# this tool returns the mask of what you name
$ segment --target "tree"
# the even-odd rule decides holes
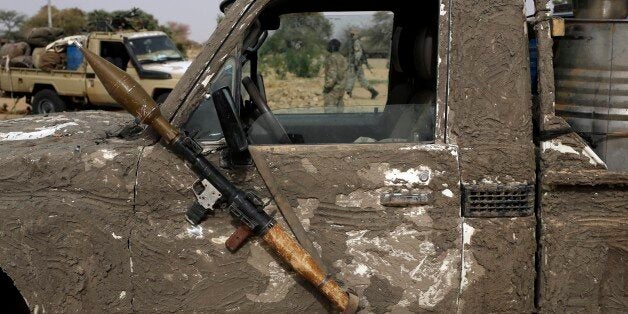
[[[86,31],[87,21],[85,12],[78,8],[67,8],[59,11],[57,15],[53,15],[53,26],[63,28],[66,34],[70,35],[74,35]]]
[[[170,21],[167,22],[165,27],[169,30],[169,34],[173,41],[177,43],[187,44],[189,40],[190,26],[186,24]]]
[[[108,29],[112,21],[111,20],[112,17],[110,13],[104,10],[94,10],[87,13],[88,31],[107,31],[111,29]]]
[[[74,35],[85,31],[87,27],[87,18],[85,12],[77,8],[71,8],[60,10],[54,6],[51,7],[52,17],[52,23],[54,27],[58,27],[64,29],[65,34],[70,35]],[[48,15],[47,6],[43,6],[38,12],[23,23],[21,29],[26,34],[31,28],[40,27],[48,27]]]
[[[260,54],[263,59],[265,64],[269,64],[280,76],[284,76],[286,71],[293,73],[299,77],[313,77],[319,74],[322,64],[323,54],[325,53],[327,41],[332,33],[332,24],[320,13],[306,13],[304,14],[290,14],[281,17],[281,21],[279,29],[270,37],[262,48]]]
[[[190,28],[188,24],[181,23],[170,21],[164,26],[162,26],[162,30],[170,37],[177,46],[177,47],[182,53],[186,54],[188,47],[195,44],[189,38]]]
[[[13,10],[0,10],[0,25],[3,25],[2,32],[2,36],[10,40],[16,40],[20,37],[18,30],[22,23],[23,24],[26,19],[26,15],[17,12]]]
[[[123,29],[130,30],[147,30],[151,31],[156,30],[163,30],[157,19],[152,15],[138,8],[134,8],[130,10],[120,10],[109,12],[102,10],[95,10],[88,13],[87,18],[88,27],[89,31],[114,31]]]
[[[134,8],[130,11],[123,11],[125,10],[113,11],[111,14],[114,20],[119,19],[121,20],[126,18],[130,23],[131,28],[138,30],[146,30],[151,31],[156,30],[160,30],[160,26],[158,21],[153,15],[146,12],[138,8]]]
[[[363,31],[363,35],[366,37],[364,48],[366,52],[372,55],[377,55],[383,57],[388,57],[390,49],[390,44],[392,39],[393,23],[393,15],[388,12],[382,12],[375,12],[372,18],[373,25]]]

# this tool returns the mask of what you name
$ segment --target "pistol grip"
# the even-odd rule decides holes
[[[245,225],[240,225],[235,231],[227,240],[225,243],[225,245],[229,251],[234,252],[238,250],[243,244],[253,233],[249,227]]]

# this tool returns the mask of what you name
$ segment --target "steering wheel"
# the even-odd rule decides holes
[[[243,78],[242,82],[250,97],[260,113],[260,117],[258,119],[269,134],[272,137],[273,143],[286,144],[292,143],[286,131],[270,109],[267,103],[261,95],[259,90],[251,78],[247,76]]]

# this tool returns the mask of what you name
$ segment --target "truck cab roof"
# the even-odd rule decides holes
[[[96,39],[117,39],[130,38],[128,39],[137,38],[149,37],[160,36],[166,36],[165,32],[159,31],[143,31],[139,32],[129,31],[124,31],[122,32],[95,32],[91,33],[90,37]]]

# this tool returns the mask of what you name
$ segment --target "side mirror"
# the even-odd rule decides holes
[[[240,120],[234,110],[235,106],[229,87],[223,87],[212,93],[212,97],[225,140],[228,148],[226,155],[223,155],[224,166],[230,167],[236,165],[251,165],[251,160],[248,150],[247,136],[242,127]]]

